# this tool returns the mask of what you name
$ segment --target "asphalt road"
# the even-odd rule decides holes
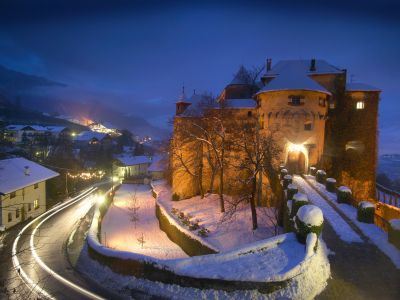
[[[8,296],[12,299],[43,299],[47,298],[66,299],[115,299],[116,295],[106,290],[89,279],[86,278],[72,268],[66,254],[66,246],[71,233],[90,209],[96,200],[95,192],[71,202],[65,203],[57,207],[54,211],[31,223],[20,236],[15,250],[14,261],[14,267],[8,267],[8,274],[7,287],[10,292]]]

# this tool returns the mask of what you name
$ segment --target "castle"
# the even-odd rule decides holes
[[[233,137],[238,129],[232,124],[251,124],[258,129],[261,135],[274,134],[274,139],[281,147],[278,164],[284,164],[291,174],[306,174],[311,166],[326,170],[329,177],[336,178],[339,184],[348,186],[352,189],[354,197],[359,200],[375,200],[375,186],[378,134],[378,109],[380,90],[365,84],[349,82],[346,69],[341,69],[331,65],[323,60],[283,60],[273,65],[271,59],[267,59],[265,67],[257,71],[241,67],[233,79],[222,91],[217,100],[217,105],[207,108],[208,114],[220,114],[223,110],[227,116],[225,126],[227,133],[225,139]],[[200,96],[194,94],[188,101],[183,94],[176,104],[176,115],[174,119],[174,134],[171,142],[181,153],[177,156],[171,155],[172,174],[171,178],[173,191],[182,198],[193,196],[203,189],[209,191],[208,182],[211,175],[216,178],[211,185],[216,189],[221,183],[217,178],[223,178],[225,186],[229,187],[229,181],[239,173],[226,167],[224,177],[220,177],[209,166],[210,158],[205,154],[210,153],[209,145],[198,139],[183,138],[182,130],[193,127],[193,120],[201,120],[205,114],[196,114],[195,103]],[[234,193],[234,190],[227,189],[227,193]],[[229,157],[229,148],[225,153]]]

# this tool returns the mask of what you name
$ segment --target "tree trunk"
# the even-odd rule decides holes
[[[255,200],[256,202],[256,196],[257,182],[256,175],[254,175],[254,177],[252,180],[252,194],[250,202],[252,219],[252,229],[255,230],[258,228],[257,216],[256,209]]]
[[[209,189],[210,193],[213,193],[214,186],[215,176],[216,171],[215,168],[212,168],[211,176],[210,180]]]
[[[223,145],[221,150],[220,165],[220,204],[220,208],[222,213],[225,212],[224,201],[224,195],[223,197],[224,191],[224,147]],[[223,142],[224,144],[224,141]]]

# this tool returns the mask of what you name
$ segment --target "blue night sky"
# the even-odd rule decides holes
[[[52,97],[80,101],[100,101],[120,110],[144,117],[158,126],[167,127],[166,122],[174,110],[174,103],[184,82],[187,90],[206,91],[218,94],[241,64],[248,66],[264,64],[266,58],[271,57],[274,63],[281,59],[312,58],[324,59],[334,65],[347,69],[355,82],[365,82],[383,89],[380,110],[381,153],[400,152],[400,127],[398,90],[400,79],[400,5],[391,0],[371,1],[336,1],[332,4],[323,4],[319,1],[180,1],[57,1],[18,1],[3,1],[0,5],[0,64],[11,69],[48,78],[66,84]]]

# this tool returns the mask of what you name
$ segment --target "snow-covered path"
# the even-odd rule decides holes
[[[328,282],[328,286],[316,299],[326,300],[327,299],[400,299],[400,291],[399,287],[400,273],[399,271],[390,259],[364,236],[369,236],[362,230],[360,234],[356,232],[348,225],[351,223],[356,226],[354,217],[350,218],[345,211],[344,214],[348,220],[344,220],[328,203],[331,199],[327,200],[322,197],[300,176],[295,176],[294,181],[299,187],[300,190],[308,194],[311,201],[322,209],[325,217],[327,221],[324,226],[323,233],[323,238],[332,253],[329,258],[331,266],[332,277]],[[351,236],[360,238],[361,233],[365,238],[359,242],[350,242]]]
[[[155,257],[161,259],[168,259],[188,257],[179,246],[172,242],[163,231],[160,230],[158,220],[155,215],[155,200],[152,196],[150,188],[146,185],[128,184],[123,184],[116,193],[112,204],[109,208],[102,222],[101,231],[101,236],[102,242],[111,248],[139,253]],[[144,241],[143,246],[139,240],[143,236]],[[133,220],[136,216],[136,226]],[[136,196],[136,201],[133,200]],[[135,209],[138,212],[134,213]]]
[[[293,177],[293,182],[298,186],[299,190],[308,195],[309,200],[323,211],[324,217],[332,226],[335,231],[340,238],[342,240],[346,242],[362,242],[362,239],[360,237],[338,213],[311,187],[308,184],[302,177],[297,175]]]

